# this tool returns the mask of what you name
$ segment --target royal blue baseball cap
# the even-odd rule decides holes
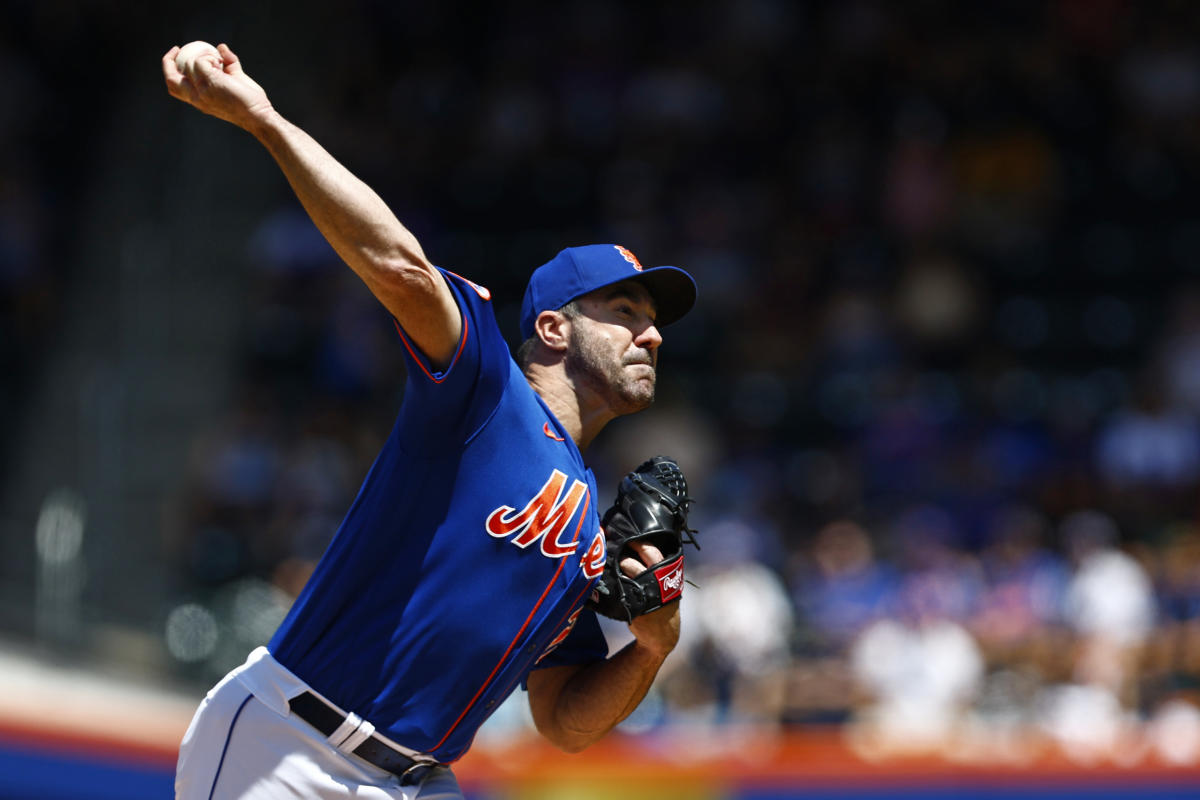
[[[537,268],[531,276],[523,300],[520,319],[521,335],[527,339],[533,335],[535,320],[542,311],[559,309],[573,300],[594,290],[627,279],[634,279],[646,286],[657,307],[656,327],[661,327],[681,319],[694,305],[697,294],[695,280],[685,271],[673,266],[643,267],[633,253],[626,248],[616,244],[595,244],[564,249],[548,262]]]

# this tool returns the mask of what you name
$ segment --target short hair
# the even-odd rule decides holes
[[[539,340],[536,332],[531,336],[523,341],[517,350],[514,357],[519,367],[524,370],[531,361],[533,352]],[[570,320],[574,320],[583,315],[577,299],[569,302],[557,310]]]

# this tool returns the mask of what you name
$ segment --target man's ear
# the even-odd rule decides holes
[[[569,337],[569,327],[571,323],[567,316],[559,311],[547,310],[541,312],[535,321],[535,335],[550,349],[556,351],[565,351],[568,345]]]

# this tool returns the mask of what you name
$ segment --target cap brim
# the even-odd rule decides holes
[[[672,266],[661,266],[645,269],[639,274],[631,276],[629,279],[640,281],[647,288],[654,300],[656,308],[656,327],[662,327],[677,321],[686,315],[695,304],[697,297],[697,286],[690,274],[683,270]]]

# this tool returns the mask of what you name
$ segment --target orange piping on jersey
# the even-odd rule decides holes
[[[553,576],[512,641],[499,661],[466,706],[443,736],[430,750],[430,753],[443,745],[481,696],[504,664],[531,623],[536,613],[548,595],[551,589],[562,571],[567,559],[559,559],[558,565]],[[571,543],[577,542],[583,522],[586,518],[587,511],[590,506],[590,490],[585,496],[579,522]]]
[[[567,612],[554,627],[556,629],[561,628],[573,614],[579,614],[583,609],[582,607],[578,608],[573,611],[570,610],[592,589],[594,581],[590,579],[584,587],[583,591],[578,594],[573,600]],[[535,663],[538,663],[552,651],[548,650],[540,655]]]
[[[462,314],[463,329],[458,348],[454,356],[440,378],[435,378],[426,366],[421,356],[415,351],[408,338],[398,321],[393,318],[393,322],[401,338],[403,344],[422,371],[433,383],[439,384],[445,380],[464,349],[469,331],[469,321],[467,316]]]
[[[570,610],[582,599],[584,595],[590,592],[592,588],[592,581],[589,580],[581,593],[575,597],[569,608],[567,614],[562,617],[555,627],[558,628],[565,624],[570,617],[574,614],[578,614],[582,609],[582,607],[573,611]],[[539,661],[548,654],[548,651],[539,656]]]

